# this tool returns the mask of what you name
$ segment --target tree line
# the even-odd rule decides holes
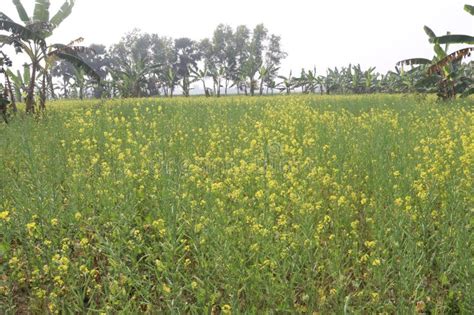
[[[195,40],[185,37],[176,39],[135,30],[127,34],[117,43],[108,47],[96,44],[87,47],[81,46],[82,38],[76,39],[67,44],[50,44],[49,39],[53,32],[71,13],[74,6],[74,0],[67,0],[53,16],[49,8],[49,0],[35,0],[35,7],[32,15],[28,15],[20,0],[13,0],[21,23],[16,22],[0,11],[0,30],[8,34],[0,34],[0,72],[5,78],[5,83],[0,83],[2,104],[8,102],[15,108],[15,102],[25,102],[27,112],[34,112],[36,107],[44,110],[46,100],[58,98],[97,98],[167,96],[172,97],[179,92],[185,96],[191,95],[193,87],[198,86],[206,96],[219,96],[234,93],[252,96],[279,93],[289,94],[293,92],[331,94],[390,93],[437,93],[442,100],[474,93],[474,64],[461,62],[472,53],[472,46],[448,54],[449,44],[474,44],[474,37],[467,35],[448,35],[437,37],[430,28],[424,27],[436,54],[433,58],[414,58],[400,61],[393,70],[383,74],[376,72],[375,66],[363,70],[360,65],[351,65],[327,70],[323,73],[317,73],[316,68],[302,70],[295,76],[292,71],[287,75],[280,74],[280,65],[287,55],[281,48],[281,37],[271,33],[262,23],[251,29],[243,24],[235,28],[222,24],[218,25],[210,38]],[[1,49],[6,45],[14,47],[17,54],[25,54],[29,60],[20,70],[12,71],[12,60]],[[473,7],[466,4],[465,10],[473,16]]]

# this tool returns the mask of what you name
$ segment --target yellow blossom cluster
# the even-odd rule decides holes
[[[468,313],[472,305],[472,229],[474,149],[474,117],[472,99],[458,100],[449,105],[397,95],[343,96],[297,95],[262,98],[227,97],[218,99],[192,98],[53,102],[43,120],[25,118],[1,127],[0,166],[0,309],[13,313],[211,313],[215,314],[266,313],[387,313]]]

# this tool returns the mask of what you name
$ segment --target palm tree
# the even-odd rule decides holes
[[[0,11],[0,30],[9,32],[9,36],[5,35],[0,35],[0,43],[14,46],[17,52],[23,52],[27,54],[31,61],[31,70],[30,81],[28,85],[26,100],[26,112],[34,112],[34,95],[36,80],[39,72],[42,76],[42,80],[40,92],[40,108],[45,109],[46,93],[46,87],[47,81],[50,81],[49,71],[55,60],[64,59],[78,67],[83,69],[87,74],[99,80],[100,78],[94,70],[82,60],[78,53],[85,50],[86,48],[74,45],[79,41],[73,41],[67,45],[58,44],[50,45],[46,44],[46,39],[50,37],[55,29],[71,14],[74,4],[74,0],[66,0],[57,13],[50,18],[50,0],[35,0],[35,7],[32,17],[28,15],[21,1],[22,0],[12,0],[17,10],[18,14],[24,25],[21,25],[15,22],[5,14]]]

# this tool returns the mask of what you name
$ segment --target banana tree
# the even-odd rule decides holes
[[[147,81],[150,74],[151,74],[161,66],[153,64],[148,64],[144,61],[140,60],[133,64],[123,63],[121,68],[113,67],[113,66],[109,69],[113,79],[117,81],[120,92],[123,97],[141,97],[146,86]]]
[[[284,92],[288,95],[290,94],[292,89],[296,86],[297,82],[297,78],[293,77],[292,72],[291,70],[288,76],[283,76],[281,75],[277,77],[283,81],[278,85],[282,87],[280,87],[280,91],[286,91]]]
[[[177,72],[177,71],[173,65],[165,67],[160,71],[160,78],[163,83],[164,95],[167,96],[173,97],[175,88],[179,83],[179,78]]]
[[[316,93],[316,90],[319,86],[319,90],[323,90],[322,89],[321,83],[317,75],[317,71],[315,66],[312,71],[310,69],[306,74],[306,85],[307,83],[309,87],[309,91],[312,93]]]
[[[454,98],[459,94],[463,96],[471,95],[474,90],[474,80],[470,74],[470,65],[461,64],[463,59],[469,57],[474,49],[474,47],[469,47],[463,48],[451,53],[448,52],[450,44],[474,44],[474,37],[468,35],[450,34],[449,32],[443,36],[437,36],[431,28],[425,26],[424,29],[429,38],[429,42],[433,44],[435,55],[433,59],[429,60],[422,58],[406,59],[397,64],[408,64],[412,65],[416,64],[427,68],[425,77],[420,83],[424,83],[423,90],[431,92],[436,92],[439,98],[444,99],[450,99]],[[474,7],[469,5],[465,5],[465,10],[472,15],[474,15]],[[444,49],[440,46],[444,43]]]
[[[336,67],[333,69],[327,69],[327,74],[325,78],[325,89],[327,94],[341,92],[343,92],[343,86],[342,71],[341,71]]]
[[[201,82],[203,86],[203,90],[207,98],[208,97],[210,96],[210,93],[206,85],[206,79],[209,75],[209,73],[207,65],[206,66],[205,64],[204,69],[192,69],[191,71],[193,80],[197,82],[197,81],[201,81]]]
[[[24,64],[23,67],[23,75],[18,69],[16,74],[15,74],[9,69],[7,69],[7,73],[13,83],[13,90],[17,101],[22,102],[24,96],[27,94],[28,84],[30,81],[30,69],[28,64]]]
[[[245,72],[236,72],[233,77],[232,82],[232,84],[228,87],[231,88],[235,87],[237,91],[237,93],[239,96],[242,90],[247,97],[248,94],[248,88],[247,90],[248,85],[246,79],[246,75],[243,73]]]
[[[430,42],[434,44],[463,44],[474,45],[474,37],[469,35],[459,34],[448,34],[444,36],[440,36],[438,37],[433,34],[435,33],[431,33],[430,36]],[[474,16],[474,6],[466,4],[463,9],[470,14]]]
[[[47,83],[50,79],[49,72],[54,60],[63,59],[82,69],[91,76],[98,80],[100,79],[96,72],[88,65],[83,61],[78,53],[84,49],[81,47],[75,46],[76,40],[67,45],[58,44],[52,45],[48,45],[46,41],[53,33],[53,31],[71,14],[74,4],[74,0],[66,0],[57,13],[50,18],[50,0],[35,0],[35,5],[33,14],[29,16],[20,0],[12,0],[17,10],[19,17],[24,25],[15,22],[5,14],[0,11],[0,29],[9,33],[9,35],[0,35],[0,43],[14,46],[17,53],[21,52],[26,53],[31,61],[31,70],[30,81],[28,85],[26,100],[26,111],[31,113],[35,111],[34,100],[35,86],[37,77],[42,76],[40,95],[40,108],[44,110],[46,99],[46,87]]]
[[[214,65],[215,66],[210,67],[209,72],[213,80],[213,94],[217,96],[218,98],[221,95],[222,81],[226,73],[226,67],[222,66],[218,68]]]
[[[378,78],[380,74],[378,73],[374,73],[374,72],[376,68],[374,67],[370,67],[369,69],[363,72],[363,77],[364,89],[365,87],[364,93],[371,93],[375,92],[377,86]]]
[[[259,81],[260,79],[259,88],[259,95],[263,95],[264,85],[264,83],[269,81],[272,77],[275,77],[278,72],[279,68],[274,66],[275,65],[270,65],[264,66],[262,65],[259,70]]]
[[[308,70],[302,69],[300,77],[295,80],[297,80],[297,84],[295,84],[299,87],[302,87],[302,92],[305,93],[316,93],[316,90],[318,87],[321,92],[322,88],[322,83],[320,79],[316,74],[316,67],[314,67],[313,70]]]
[[[9,69],[8,68],[12,66],[12,62],[8,56],[4,52],[0,51],[0,74],[3,74],[5,78],[5,87],[0,82],[0,111],[5,122],[8,123],[7,114],[7,107],[9,103],[15,113],[17,110],[13,93],[8,73]]]
[[[469,57],[474,50],[474,47],[465,47],[449,54],[447,52],[447,48],[444,53],[439,49],[440,44],[444,44],[448,47],[451,44],[461,44],[474,45],[474,37],[469,35],[457,34],[448,34],[444,36],[436,36],[433,31],[426,29],[425,30],[430,38],[430,43],[434,44],[436,54],[438,58],[430,67],[427,72],[431,75],[437,75],[441,77],[439,86],[448,93],[441,94],[441,98],[454,98],[459,93],[463,96],[471,95],[474,88],[474,78],[469,75],[472,64],[462,66],[461,61],[465,58]],[[474,17],[474,6],[466,4],[464,10]]]
[[[193,72],[195,69],[190,65],[188,65],[188,72],[187,70],[188,75],[184,75],[180,81],[179,82],[179,86],[180,86],[184,96],[189,97],[192,89],[191,85],[199,80],[195,78],[194,79]]]

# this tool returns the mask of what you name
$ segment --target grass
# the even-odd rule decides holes
[[[374,95],[370,96],[308,96],[208,99],[204,98],[142,99],[51,103],[48,112],[40,118],[20,117],[0,128],[0,309],[4,313],[142,313],[291,313],[295,312],[353,314],[380,313],[473,313],[473,203],[474,119],[472,99],[444,104],[412,97]]]

